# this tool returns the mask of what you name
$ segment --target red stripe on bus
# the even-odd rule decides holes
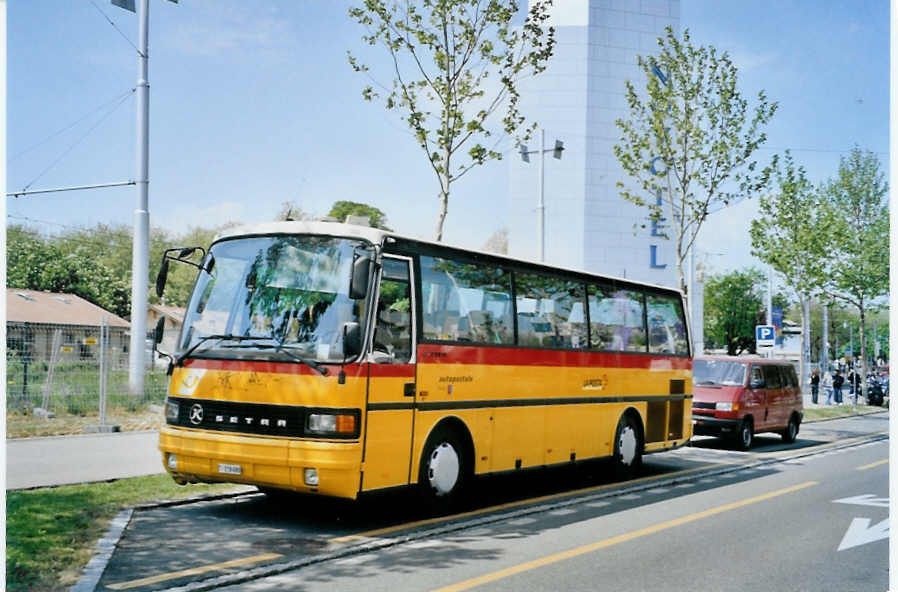
[[[422,344],[418,346],[418,362],[425,364],[464,364],[524,366],[585,367],[639,368],[692,369],[692,359],[687,357],[644,354],[605,352],[591,352],[499,347]]]
[[[370,377],[402,377],[413,378],[415,374],[415,365],[411,364],[370,364]]]

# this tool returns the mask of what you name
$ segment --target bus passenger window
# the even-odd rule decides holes
[[[464,263],[435,257],[421,256],[423,327],[424,339],[492,344],[511,344],[514,340],[511,298],[511,273],[492,264],[478,263]]]
[[[517,318],[518,322],[518,344],[524,346],[574,349],[585,348],[587,344],[585,318],[583,311],[584,289],[581,283],[534,274],[515,272],[515,278]]]
[[[373,347],[374,358],[376,362],[404,364],[409,362],[412,350],[411,335],[411,293],[407,261],[384,258],[378,305]]]
[[[685,319],[681,300],[677,297],[653,295],[647,295],[647,316],[649,332],[649,352],[654,353],[664,353],[682,355],[688,355],[689,350],[687,340]]]
[[[642,293],[604,285],[590,285],[588,302],[590,323],[590,349],[605,351],[622,351],[645,352],[646,348]]]

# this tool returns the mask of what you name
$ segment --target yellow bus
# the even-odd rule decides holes
[[[615,470],[629,474],[640,466],[644,454],[674,449],[691,438],[691,355],[682,295],[676,290],[427,242],[368,227],[322,222],[277,222],[228,230],[214,241],[200,263],[197,279],[173,358],[165,423],[158,440],[165,468],[178,483],[226,481],[253,484],[264,490],[289,490],[351,499],[372,491],[414,486],[437,504],[453,501],[474,476],[553,466],[609,456]],[[162,292],[169,259],[188,262],[191,249],[166,252],[156,291]]]

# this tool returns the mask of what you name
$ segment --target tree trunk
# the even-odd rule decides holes
[[[442,169],[440,176],[440,211],[436,228],[435,237],[436,242],[441,242],[443,237],[443,225],[448,212],[448,205],[450,190],[450,185],[451,181],[449,171],[451,153],[446,149],[441,165]]]
[[[829,346],[829,329],[828,306],[825,302],[822,308],[822,328],[821,351],[821,369],[821,375],[827,371],[829,367],[829,357],[830,353]]]
[[[809,384],[810,366],[810,338],[811,334],[810,319],[810,303],[808,295],[800,295],[801,306],[802,310],[802,330],[801,345],[800,368],[801,388],[803,393],[805,385]]]
[[[866,399],[866,361],[865,338],[865,318],[864,301],[862,297],[860,300],[859,312],[860,318],[860,354],[859,358],[860,362],[860,368],[861,382],[860,391]],[[857,374],[858,370],[856,361],[855,366],[855,373]],[[856,392],[856,398],[858,395]]]

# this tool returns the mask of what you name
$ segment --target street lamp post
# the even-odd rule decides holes
[[[537,210],[538,212],[539,262],[545,262],[545,203],[544,199],[545,187],[545,162],[544,157],[546,152],[550,151],[553,153],[553,157],[560,160],[564,149],[562,141],[556,140],[553,148],[549,150],[545,150],[545,130],[540,128],[540,149],[529,151],[526,145],[521,144],[520,149],[522,160],[529,163],[529,155],[535,153],[539,153],[540,157],[539,176],[539,193]]]

